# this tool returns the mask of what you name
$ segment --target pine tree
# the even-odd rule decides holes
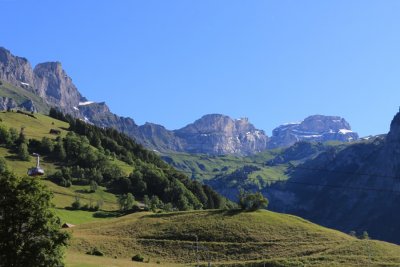
[[[24,141],[22,144],[21,142],[18,148],[18,155],[19,159],[26,161],[29,161],[30,157],[27,144]]]

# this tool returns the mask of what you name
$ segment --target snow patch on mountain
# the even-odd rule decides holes
[[[87,101],[83,102],[79,102],[79,104],[77,105],[82,106],[89,105],[95,103],[92,101]]]
[[[354,132],[352,130],[344,129],[340,129],[339,132],[341,134],[345,134]]]

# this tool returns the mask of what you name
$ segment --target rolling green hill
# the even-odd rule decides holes
[[[199,261],[204,265],[210,260],[214,266],[263,266],[264,261],[269,266],[349,266],[353,265],[372,266],[398,266],[400,262],[400,247],[392,244],[379,241],[367,240],[360,240],[340,232],[322,227],[311,223],[298,217],[266,211],[248,212],[216,210],[198,211],[157,214],[147,213],[138,213],[106,221],[83,224],[69,230],[73,233],[72,243],[68,254],[77,256],[82,255],[94,247],[105,253],[105,258],[99,257],[97,262],[99,266],[104,259],[110,262],[110,258],[127,259],[137,254],[143,255],[146,260],[150,259],[150,263],[160,262],[162,266],[167,263],[174,263],[192,266],[196,261],[196,235],[199,241]],[[84,262],[93,258],[81,259]]]

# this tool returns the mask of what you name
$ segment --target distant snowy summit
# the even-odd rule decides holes
[[[352,131],[349,123],[343,118],[336,116],[313,115],[308,117],[301,122],[289,123],[282,125],[274,129],[272,135],[268,144],[268,148],[288,147],[299,141],[312,141],[321,142],[332,141],[349,142],[358,140],[359,138],[357,133]]]

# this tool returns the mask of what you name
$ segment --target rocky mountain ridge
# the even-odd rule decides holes
[[[38,64],[32,69],[31,65],[27,59],[12,55],[10,51],[0,47],[0,79],[31,92],[45,100],[47,104],[73,116],[102,127],[111,127],[127,134],[148,148],[162,152],[177,152],[200,153],[215,155],[227,154],[248,155],[263,151],[268,148],[272,148],[289,146],[298,141],[304,140],[311,141],[325,141],[329,140],[346,141],[358,140],[357,134],[352,132],[350,127],[344,119],[338,117],[314,116],[308,118],[299,124],[278,127],[273,131],[273,135],[270,139],[262,130],[257,129],[245,118],[236,120],[221,114],[208,114],[191,124],[180,129],[171,131],[160,125],[148,123],[139,127],[133,119],[119,116],[111,112],[109,108],[104,102],[98,103],[92,102],[83,97],[63,68],[60,62],[47,62]],[[4,99],[0,108],[15,107],[11,100]],[[335,124],[334,119],[341,122]],[[32,106],[31,111],[36,110]],[[29,106],[28,102],[25,106]]]
[[[0,47],[0,79],[5,81],[15,86],[21,87],[35,94],[44,99],[47,103],[60,109],[64,112],[77,116],[80,116],[73,107],[78,105],[82,101],[86,101],[86,99],[81,95],[71,79],[63,69],[60,62],[48,62],[37,64],[33,70],[31,65],[27,59],[13,55],[10,51],[4,48]]]
[[[349,123],[343,118],[336,116],[313,115],[308,117],[301,122],[284,124],[274,129],[273,134],[268,145],[269,148],[288,147],[299,141],[314,141],[319,142],[334,141],[349,142],[358,140],[359,138],[357,133],[352,131]]]

